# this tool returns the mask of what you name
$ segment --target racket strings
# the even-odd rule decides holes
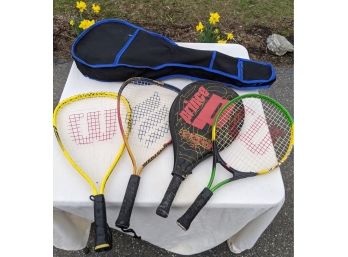
[[[282,111],[277,107],[269,102],[263,101],[262,103],[265,115],[265,118],[268,124],[269,134],[272,144],[276,153],[277,159],[279,163],[287,153],[289,146],[291,143],[291,125],[286,117]]]
[[[139,131],[139,139],[141,142],[144,137],[145,139],[145,143],[146,147],[148,147],[164,136],[169,133],[169,123],[168,116],[169,110],[166,106],[162,106],[157,112],[152,113],[150,117],[140,126]],[[146,131],[148,131],[152,129],[152,128],[157,125],[158,125],[156,130],[152,130],[152,131],[146,139],[145,137],[146,135]]]
[[[133,112],[123,120],[122,127],[129,121],[130,127],[130,132],[128,136],[128,145],[127,149],[131,152],[130,156],[134,161],[134,166],[138,166],[134,170],[134,174],[140,174],[144,165],[145,165],[155,156],[171,141],[171,137],[169,129],[169,112],[171,104],[177,95],[177,92],[162,86],[162,84],[157,84],[148,80],[142,80],[141,79],[132,81],[124,86],[121,93],[128,101]]]
[[[80,127],[80,123],[79,121],[83,118],[84,114],[83,113],[79,113],[77,114],[71,114],[69,117],[69,133],[71,136],[74,142],[78,144],[86,144],[90,143],[89,137],[87,138],[82,137],[81,134]]]
[[[237,104],[233,104],[226,108],[219,118],[216,129],[216,133],[217,137],[216,141],[219,152],[220,151],[230,145],[238,135],[243,125],[244,118],[245,114],[244,105],[240,102],[235,103]]]
[[[100,96],[83,98],[72,101],[60,108],[56,116],[56,126],[58,134],[64,149],[72,159],[70,162],[74,162],[73,166],[76,167],[75,165],[90,177],[94,183],[99,184],[106,172],[110,172],[116,164],[116,159],[120,153],[120,149],[123,148],[123,142],[118,123],[117,118],[118,111],[116,107],[116,95],[113,93],[113,97],[109,96],[101,97]],[[121,103],[121,109],[124,114],[128,114],[128,109],[124,103]]]
[[[283,111],[276,105],[271,102],[264,99],[254,98],[244,98],[226,108],[219,118],[216,130],[216,142],[219,150],[225,148],[225,150],[221,151],[220,155],[228,165],[238,170],[247,172],[252,171],[256,172],[261,170],[272,169],[277,166],[288,152],[291,142],[291,125]]]
[[[151,96],[143,102],[139,103],[136,104],[132,109],[132,113],[127,117],[131,122],[131,127],[135,127],[135,126],[138,120],[140,122],[143,118],[144,117],[150,114],[157,109],[160,103],[160,97],[158,96],[158,92],[156,92]]]
[[[90,111],[83,113],[73,113],[69,114],[68,119],[68,129],[71,140],[78,144],[92,144],[96,141],[106,141],[112,139],[116,135],[118,127],[117,120],[117,109],[113,108],[114,109],[107,109],[100,111]]]
[[[140,85],[141,87],[141,85],[148,86],[153,84],[154,82],[150,80],[145,79],[147,78],[142,78],[140,77],[138,78],[134,78],[132,81],[132,83],[136,85]]]

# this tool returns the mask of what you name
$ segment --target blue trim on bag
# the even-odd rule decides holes
[[[139,33],[140,30],[138,28],[128,40],[126,43],[116,56],[115,60],[114,60],[113,64],[118,64],[120,59],[125,51],[133,41],[138,33]]]
[[[116,19],[105,19],[98,22],[91,26],[80,34],[76,39],[73,44],[71,50],[72,56],[74,60],[91,68],[111,68],[122,67],[137,68],[141,69],[145,68],[153,70],[159,70],[163,68],[170,67],[194,68],[203,70],[223,76],[232,79],[236,79],[245,84],[251,84],[266,83],[274,80],[276,76],[275,71],[272,65],[268,63],[262,62],[256,62],[241,58],[236,58],[238,61],[238,76],[233,75],[220,71],[200,66],[188,65],[183,64],[171,63],[164,64],[157,66],[139,66],[123,64],[114,64],[116,63],[108,64],[89,64],[75,55],[75,48],[77,44],[84,36],[87,33],[94,28],[101,25],[105,23],[118,23],[126,25],[135,29],[139,31],[143,31],[152,35],[160,38],[164,40],[173,45],[178,46],[175,42],[164,36],[160,34],[149,31],[143,28],[122,20]],[[244,81],[242,76],[243,72],[243,62],[251,62],[256,63],[270,67],[272,72],[270,78],[266,80],[254,80]],[[123,49],[119,50],[124,52],[127,48]]]
[[[213,52],[209,66],[209,69],[212,69],[216,56],[216,51],[213,51]]]
[[[254,86],[242,87],[232,84],[224,82],[221,82],[217,81],[227,86],[238,90],[245,91],[254,90],[267,89],[271,87],[269,84],[263,85]],[[163,80],[180,78],[184,78],[189,79],[194,81],[203,80],[208,80],[210,79],[203,79],[199,77],[189,76],[191,75],[175,74],[171,74],[173,75],[168,75],[156,78],[158,80]],[[209,80],[211,81],[213,81],[213,80]]]
[[[237,66],[238,74],[238,78],[240,78],[240,80],[243,80],[243,63],[239,58],[238,61]]]
[[[268,89],[272,86],[268,84],[265,84],[254,86],[243,87],[237,86],[233,84],[224,82],[216,81],[188,75],[180,74],[171,74],[173,75],[168,75],[154,78],[154,80],[163,80],[172,79],[183,78],[195,81],[204,80],[205,80],[222,83],[228,87],[234,88],[234,89],[242,91],[257,90]],[[108,80],[104,80],[100,79],[92,78],[86,75],[82,74],[84,76],[90,79],[101,82],[124,82],[124,80],[111,80],[113,81]],[[185,85],[186,86],[189,84]]]

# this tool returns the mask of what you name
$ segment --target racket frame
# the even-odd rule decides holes
[[[180,151],[175,147],[177,143],[175,139],[173,142],[174,154],[174,167],[172,173],[172,178],[162,199],[159,205],[156,210],[156,214],[161,217],[166,218],[168,217],[172,204],[174,200],[182,182],[191,174],[193,169],[199,164],[205,160],[213,154],[212,148],[207,152],[197,161],[189,169],[185,168],[189,172],[185,172],[185,174],[179,174],[175,171],[182,169],[177,167],[176,162],[176,158],[177,156],[176,151]],[[192,84],[196,84],[210,87],[211,83],[214,87],[219,86],[220,88],[224,88],[224,85],[221,83],[216,84],[216,82],[206,80],[203,84],[198,81],[187,85],[189,88]],[[177,108],[174,106],[177,105],[176,101],[180,101],[180,97],[181,98],[185,97],[182,95],[178,96],[172,104],[170,112],[173,116],[173,121],[178,114],[179,113],[173,113],[173,109]],[[238,94],[230,88],[228,90],[225,86],[226,91],[227,90],[231,92],[225,93],[224,98],[227,94],[230,100],[238,96]],[[171,135],[175,134],[176,130],[177,130],[176,126],[170,126]],[[223,105],[218,108],[215,114],[223,107]],[[191,92],[191,98],[194,96]],[[171,121],[171,116],[170,117],[170,123]],[[197,92],[196,90],[192,92]]]
[[[100,186],[99,191],[95,184],[85,171],[75,162],[69,153],[64,146],[60,138],[58,131],[57,118],[60,110],[66,106],[74,102],[84,99],[100,97],[101,98],[103,97],[117,99],[118,96],[117,93],[111,92],[91,92],[87,93],[84,93],[69,97],[60,102],[55,109],[53,115],[53,127],[56,138],[59,145],[65,157],[68,161],[73,167],[85,180],[89,185],[92,191],[92,195],[103,194],[104,192],[105,186],[114,168],[118,162],[124,150],[125,146],[124,141],[117,152],[115,157],[112,163],[109,167],[105,173]],[[131,110],[127,100],[123,96],[119,98],[125,106],[128,114]],[[120,108],[120,105],[117,105],[117,108]]]
[[[60,102],[55,109],[53,115],[53,128],[58,143],[65,157],[71,165],[83,178],[89,185],[92,192],[90,199],[94,204],[95,239],[95,245],[94,250],[97,252],[110,250],[112,247],[112,235],[107,223],[104,193],[105,186],[110,176],[118,162],[124,150],[125,146],[123,142],[119,148],[111,164],[104,174],[99,190],[88,174],[76,163],[64,146],[59,134],[57,118],[61,109],[70,104],[85,99],[101,97],[117,99],[117,94],[112,92],[91,92],[89,93],[84,93],[69,97]],[[127,100],[123,97],[119,98],[125,106],[128,114],[130,111],[130,107]]]
[[[135,156],[133,153],[131,146],[128,141],[129,134],[126,134],[124,128],[122,118],[119,112],[117,116],[122,137],[123,137],[125,146],[131,160],[133,168],[133,173],[130,178],[127,186],[122,204],[117,218],[114,226],[121,228],[122,232],[133,232],[137,238],[138,237],[132,229],[128,229],[130,225],[130,220],[137,193],[138,188],[140,183],[140,176],[145,166],[147,165],[161,153],[166,147],[172,143],[172,138],[166,143],[153,155],[138,167]],[[134,77],[125,81],[121,86],[118,92],[117,107],[118,109],[120,105],[120,99],[122,95],[123,90],[131,83],[137,84],[137,81],[140,85],[143,82],[147,83],[168,89],[178,93],[181,91],[178,88],[160,81],[139,77]],[[127,128],[128,133],[132,133],[132,112],[131,110],[129,117],[127,121]],[[129,107],[132,109],[131,102]]]
[[[117,117],[122,136],[124,140],[125,148],[126,148],[132,163],[133,167],[133,174],[140,176],[144,167],[150,163],[154,159],[169,145],[173,142],[171,139],[160,148],[157,152],[138,167],[136,160],[131,147],[128,141],[128,136],[125,132],[121,115],[118,113]],[[141,77],[134,77],[125,81],[121,86],[118,93],[117,102],[117,108],[121,107],[120,106],[120,98],[121,100],[123,90],[127,87],[127,85],[133,82],[142,81],[149,83],[154,84],[160,87],[166,88],[175,92],[179,93],[181,90],[173,86],[160,81],[150,79]],[[132,133],[131,123],[132,115],[132,108],[131,104],[129,104],[131,111],[129,115],[129,119],[127,125],[128,133]]]
[[[282,163],[287,159],[291,152],[294,144],[294,124],[293,119],[290,114],[285,107],[275,100],[267,96],[258,94],[245,94],[231,100],[225,105],[221,108],[216,116],[212,129],[213,156],[213,163],[211,175],[207,187],[213,192],[214,192],[221,187],[226,184],[233,181],[243,178],[266,174],[281,166]],[[290,142],[287,150],[282,159],[270,168],[261,170],[256,172],[242,172],[235,169],[229,166],[222,158],[218,150],[216,139],[216,128],[220,117],[225,110],[231,105],[246,98],[248,99],[255,98],[267,101],[282,111],[290,125]],[[233,177],[224,180],[220,182],[213,186],[216,170],[217,162],[221,165],[227,170],[233,174]]]
[[[285,108],[279,103],[273,99],[269,97],[263,95],[255,94],[246,94],[233,99],[221,108],[216,116],[213,126],[212,131],[213,153],[213,163],[211,175],[208,184],[197,197],[195,200],[187,210],[177,221],[178,226],[187,232],[192,222],[201,210],[206,204],[212,196],[215,191],[224,185],[228,183],[240,179],[260,175],[266,174],[280,166],[287,158],[290,154],[292,150],[294,142],[294,127],[293,120],[291,116]],[[278,163],[267,169],[264,169],[257,172],[241,172],[230,167],[222,158],[219,153],[216,141],[216,128],[219,118],[224,111],[232,104],[236,103],[236,102],[244,99],[247,98],[256,98],[265,100],[270,102],[274,105],[278,107],[285,115],[290,125],[290,141],[287,150],[284,155]],[[221,164],[224,168],[233,174],[233,177],[223,180],[218,183],[214,186],[213,185],[216,172],[216,167],[217,163]]]

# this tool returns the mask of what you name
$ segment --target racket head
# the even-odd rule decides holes
[[[235,91],[221,83],[213,81],[204,80],[194,82],[186,86],[179,94],[173,103],[170,112],[170,131],[173,139],[174,157],[174,164],[173,173],[184,178],[192,173],[193,168],[206,158],[212,154],[212,149],[211,132],[214,119],[219,109],[231,99],[238,97],[238,95]]]
[[[267,96],[256,94],[247,94],[238,97],[230,101],[221,109],[216,117],[212,131],[212,139],[216,147],[215,151],[220,161],[227,170],[250,173],[254,173],[257,175],[265,174],[280,166],[287,158],[290,154],[292,150],[294,142],[294,123],[292,118],[288,111],[277,101]],[[243,115],[243,119],[239,118]]]
[[[57,141],[65,157],[72,166],[88,183],[92,190],[92,195],[103,194],[106,183],[113,170],[123,153],[124,147],[122,136],[118,127],[117,117],[118,109],[116,108],[117,98],[117,94],[112,92],[92,92],[72,96],[60,102],[54,110],[53,119],[53,127]],[[126,99],[122,97],[120,108],[126,114],[130,112],[130,108]]]
[[[118,92],[118,105],[120,104],[121,96],[125,97],[130,105],[131,111],[128,115],[124,115],[121,111],[118,116],[120,130],[133,165],[133,175],[140,175],[144,167],[163,151],[172,141],[169,129],[169,115],[170,107],[180,90],[177,88],[160,81],[139,77],[129,79],[123,83]]]

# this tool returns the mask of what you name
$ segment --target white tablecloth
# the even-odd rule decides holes
[[[275,171],[268,175],[246,179],[230,183],[215,193],[206,206],[196,218],[188,231],[184,231],[176,225],[176,221],[186,210],[196,197],[206,185],[211,171],[212,159],[209,158],[195,168],[193,173],[182,183],[172,207],[169,217],[164,219],[156,215],[155,211],[162,198],[171,179],[171,171],[173,164],[173,150],[171,145],[144,169],[131,219],[131,226],[144,240],[173,252],[186,255],[199,253],[212,248],[227,240],[229,246],[232,252],[238,253],[251,248],[279,211],[284,201],[285,195],[282,178],[279,170]],[[76,250],[85,248],[89,233],[90,224],[93,219],[93,203],[89,200],[90,188],[64,158],[54,137],[54,245],[59,248],[69,250]],[[124,154],[110,178],[106,187],[105,195],[107,204],[108,223],[113,229],[120,208],[131,171],[131,164],[128,155]],[[96,91],[117,91],[121,83],[117,82],[101,82],[85,78],[73,63],[61,99],[83,92]],[[180,43],[180,45],[197,49],[216,50],[235,57],[248,58],[248,52],[243,46],[235,44],[216,44]],[[193,81],[187,79],[170,79],[165,82],[181,88]],[[228,177],[229,173],[222,168],[218,166],[216,180]],[[251,91],[240,91],[236,90],[240,95]]]

